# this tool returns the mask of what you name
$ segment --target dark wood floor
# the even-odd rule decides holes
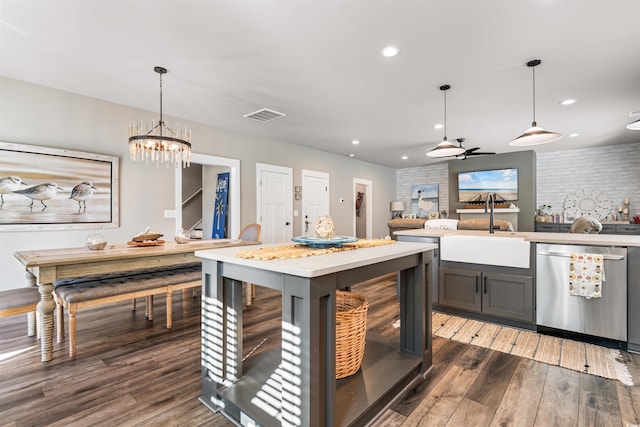
[[[26,315],[0,319],[0,426],[91,426],[232,426],[221,415],[213,413],[198,401],[200,394],[200,299],[175,294],[173,310],[174,314],[173,331],[164,330],[164,298],[155,298],[155,322],[145,321],[144,302],[139,300],[137,312],[131,312],[128,303],[117,304],[81,311],[78,316],[78,357],[68,359],[66,344],[54,344],[54,361],[41,363],[36,339],[26,337]],[[398,398],[374,425],[383,426],[449,425],[454,426],[632,426],[640,424],[640,386],[628,387],[620,383],[453,341],[434,337],[434,367],[427,377]],[[244,311],[245,335],[245,355],[252,351],[252,357],[279,343],[279,293],[258,287],[256,304]],[[378,280],[356,285],[353,290],[365,295],[370,301],[369,328],[390,337],[399,332],[391,326],[398,316],[393,276],[386,276]],[[640,356],[624,353],[635,378],[640,378]]]

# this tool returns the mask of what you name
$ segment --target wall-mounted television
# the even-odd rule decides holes
[[[518,168],[504,168],[506,169],[486,170],[463,172],[458,172],[458,196],[459,202],[480,202],[485,201],[488,193],[494,193],[505,201],[513,201],[518,200]]]

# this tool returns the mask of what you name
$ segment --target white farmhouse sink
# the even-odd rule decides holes
[[[490,265],[523,268],[529,268],[530,264],[530,242],[521,237],[507,237],[491,235],[446,235],[440,238],[440,252],[441,260]]]

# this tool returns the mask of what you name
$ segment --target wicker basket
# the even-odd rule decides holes
[[[343,378],[355,374],[360,368],[364,352],[365,343],[368,302],[363,296],[349,292],[337,291],[336,294],[336,379]]]

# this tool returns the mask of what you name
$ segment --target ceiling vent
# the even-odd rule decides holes
[[[264,108],[245,115],[243,117],[255,120],[261,122],[267,122],[281,118],[287,115],[270,109]]]

